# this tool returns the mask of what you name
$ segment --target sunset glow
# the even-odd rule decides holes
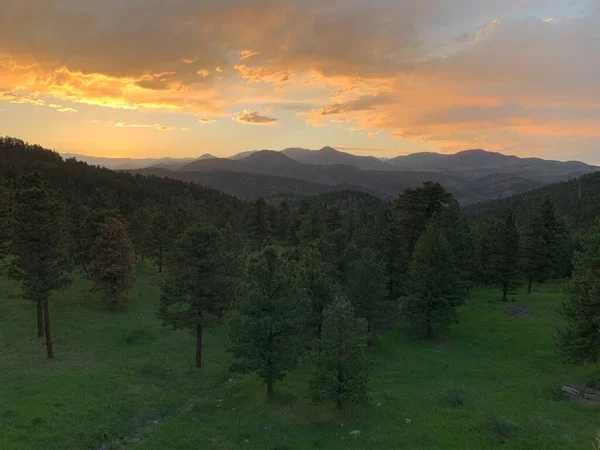
[[[319,148],[328,145],[358,154],[386,157],[421,151],[454,152],[470,148],[483,148],[510,154],[565,160],[576,159],[600,165],[600,11],[595,1],[521,0],[336,1],[296,0],[234,0],[221,2],[180,0],[4,0],[0,10],[0,135],[11,135],[63,151],[98,156],[141,157],[195,157],[207,152],[221,157],[251,149],[296,147]]]

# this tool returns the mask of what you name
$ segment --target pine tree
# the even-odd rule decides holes
[[[385,267],[376,252],[368,248],[358,249],[357,258],[352,260],[348,265],[346,276],[346,293],[348,298],[351,302],[356,313],[357,317],[366,319],[368,326],[369,336],[370,340],[374,331],[380,324],[390,317],[390,313],[392,313],[393,304],[387,301],[386,279],[385,274]]]
[[[277,237],[280,242],[285,243],[287,239],[287,236],[290,223],[290,210],[289,206],[286,202],[282,202],[279,206],[277,214],[277,224],[275,232]]]
[[[309,213],[305,216],[300,226],[299,235],[300,242],[307,244],[315,241],[326,234],[325,211],[322,205],[317,205],[311,209]]]
[[[88,275],[93,284],[93,289],[104,294],[111,310],[117,310],[125,293],[130,290],[135,279],[135,255],[124,225],[116,218],[107,218],[99,229],[99,233],[92,248],[88,271]]]
[[[507,209],[504,214],[502,219],[495,224],[492,231],[491,241],[490,274],[492,279],[502,290],[502,301],[508,301],[507,295],[510,290],[515,288],[520,278],[519,256],[520,252],[519,232],[517,228],[515,216],[513,210]]]
[[[167,253],[173,245],[174,241],[172,224],[171,221],[163,211],[159,210],[155,210],[151,216],[149,230],[149,242],[151,255],[155,262],[159,273],[162,273],[165,261],[165,257]]]
[[[571,264],[572,249],[568,232],[564,223],[558,216],[553,202],[547,197],[542,202],[540,209],[540,214],[543,230],[543,237],[546,243],[547,250],[540,276],[542,282],[544,279],[565,277],[569,275]]]
[[[453,324],[457,322],[457,307],[463,304],[467,292],[465,286],[461,281],[460,269],[455,265],[451,247],[446,238],[439,218],[434,218],[420,237],[414,251],[409,271],[408,295],[405,301],[404,312],[409,323],[413,325],[418,332],[423,332],[429,338],[447,332]]]
[[[531,293],[533,281],[540,278],[547,255],[546,242],[544,238],[544,228],[540,216],[534,214],[529,216],[527,222],[522,231],[521,236],[521,263],[527,277],[528,285],[528,293]]]
[[[307,321],[307,312],[311,309],[302,291],[293,263],[280,259],[274,247],[266,247],[259,255],[251,258],[248,263],[245,278],[241,284],[231,312],[230,334],[233,354],[240,362],[236,367],[246,372],[256,372],[267,384],[267,396],[272,395],[275,381],[284,379],[287,371],[294,366],[302,349],[304,338],[303,334]]]
[[[323,314],[324,309],[334,300],[340,289],[336,280],[337,276],[335,268],[333,265],[323,260],[320,252],[316,246],[308,246],[300,249],[299,261],[300,267],[300,279],[306,295],[312,306],[309,321],[309,326],[313,334],[316,338],[320,337]]]
[[[72,229],[75,233],[74,236],[81,241],[74,248],[78,251],[74,256],[74,260],[87,272],[91,254],[91,249],[95,242],[101,227],[107,218],[112,217],[121,220],[120,212],[111,206],[106,194],[97,190],[86,205],[76,205],[72,212]]]
[[[421,234],[426,228],[430,219],[435,215],[456,202],[452,194],[447,191],[441,184],[435,182],[427,181],[421,187],[415,188],[408,188],[401,193],[395,203],[395,207],[402,235],[407,241],[407,249],[409,254],[411,254]]]
[[[261,198],[252,203],[248,209],[246,215],[245,226],[248,237],[253,246],[260,251],[264,246],[270,234],[270,226],[268,216],[268,206],[263,198]]]
[[[5,182],[0,178],[0,272],[6,265],[5,261],[8,255],[9,248],[12,235],[11,214],[12,194]]]
[[[36,303],[37,309],[38,337],[45,336],[48,360],[54,358],[51,334],[49,307],[49,297],[51,292],[66,287],[70,281],[68,275],[71,268],[68,252],[66,228],[63,219],[65,215],[64,203],[59,192],[51,190],[38,172],[19,177],[14,190],[12,216],[14,226],[13,239],[11,245],[11,253],[15,255],[13,276],[21,280],[25,298]]]
[[[565,328],[558,331],[557,340],[559,350],[565,360],[576,364],[591,363],[600,364],[600,217],[594,233],[584,239],[584,250],[576,253],[574,257],[574,269],[572,278],[568,286],[568,298],[563,302],[560,312],[566,322]]]
[[[378,218],[375,228],[377,244],[377,248],[385,265],[387,296],[388,302],[394,302],[398,300],[402,294],[407,275],[409,260],[406,250],[405,242],[403,241],[397,221],[390,209],[386,209]]]
[[[203,327],[208,321],[218,319],[227,308],[233,293],[233,275],[237,268],[237,259],[231,248],[231,244],[219,230],[212,226],[193,225],[178,239],[169,255],[169,263],[166,267],[165,280],[162,287],[159,315],[164,324],[176,329],[188,328],[196,333],[196,367],[202,367],[202,337]]]
[[[493,220],[487,219],[480,222],[473,228],[475,252],[476,252],[475,261],[475,280],[479,283],[488,286],[492,283],[491,262],[493,250],[492,239],[494,234],[493,231],[496,224]]]
[[[474,240],[474,233],[471,224],[465,215],[461,212],[460,207],[456,204],[452,204],[439,213],[440,225],[443,231],[444,236],[450,245],[453,262],[453,266],[457,269],[460,279],[461,284],[467,291],[473,285],[476,280],[477,262],[476,248]]]
[[[310,382],[310,389],[313,400],[318,401],[334,401],[339,411],[348,403],[361,404],[366,401],[367,385],[369,374],[369,365],[365,357],[367,342],[367,322],[363,319],[356,319],[350,302],[346,298],[338,297],[324,310],[320,350],[317,358],[315,372]]]
[[[326,222],[326,231],[329,233],[333,232],[341,228],[342,224],[342,215],[340,209],[335,205],[327,209]]]
[[[150,210],[144,206],[135,210],[135,212],[129,217],[128,226],[129,234],[130,234],[135,254],[141,257],[142,261],[144,260],[150,247],[150,225],[152,216]]]

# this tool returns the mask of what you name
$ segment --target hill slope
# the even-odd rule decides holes
[[[465,209],[468,215],[477,220],[500,217],[506,208],[510,208],[515,211],[520,222],[523,223],[528,215],[537,209],[545,197],[549,197],[555,204],[559,213],[563,216],[564,220],[574,229],[584,229],[589,227],[593,224],[596,217],[600,216],[600,172],[596,172],[568,181],[550,185],[541,188],[504,199],[471,205]]]
[[[514,175],[522,178],[547,184],[565,180],[598,170],[598,167],[591,166],[582,162],[574,161],[563,162],[533,158],[521,158],[514,156],[482,150],[469,150],[450,155],[434,153],[419,153],[388,159],[385,163],[397,169],[408,170],[422,170],[450,172],[457,176],[462,176],[473,179],[497,173]]]

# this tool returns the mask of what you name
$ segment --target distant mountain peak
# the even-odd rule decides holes
[[[218,158],[212,154],[206,153],[197,158],[197,160],[202,160]]]
[[[321,147],[320,152],[329,153],[343,153],[338,150],[334,149],[335,148],[328,146],[326,146],[322,148]]]

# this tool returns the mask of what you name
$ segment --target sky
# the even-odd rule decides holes
[[[0,135],[9,135],[64,152],[111,157],[196,157],[208,152],[221,157],[248,150],[299,147],[317,149],[327,145],[356,154],[386,157],[424,151],[451,153],[465,149],[480,148],[510,154],[600,164],[600,7],[597,0],[90,0],[3,0],[0,9]]]

